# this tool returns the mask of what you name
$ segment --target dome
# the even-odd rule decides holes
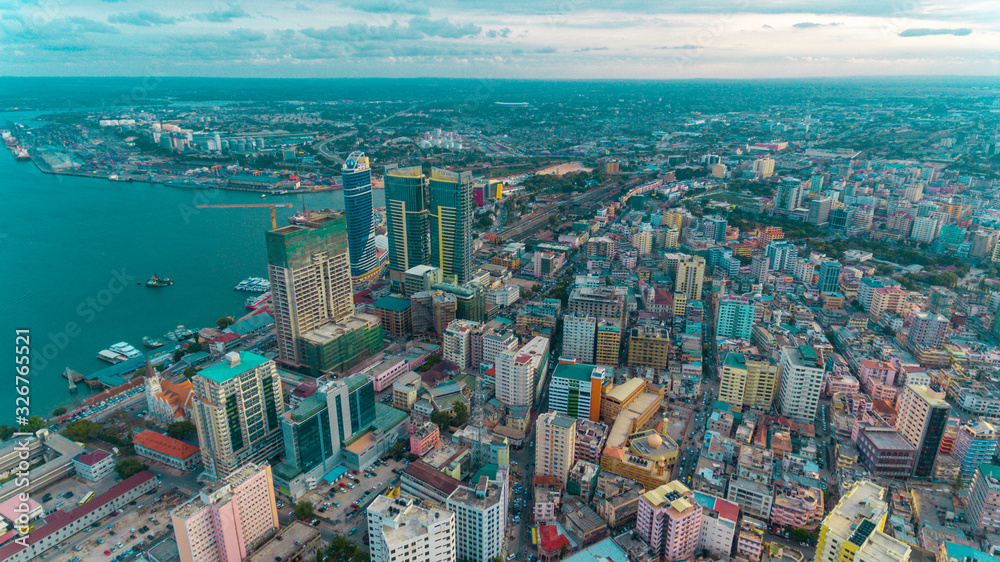
[[[647,442],[650,448],[654,449],[658,449],[662,445],[663,441],[662,437],[655,433],[648,435]]]
[[[375,245],[377,249],[388,250],[389,246],[389,241],[387,236],[383,235],[377,235],[375,238]]]

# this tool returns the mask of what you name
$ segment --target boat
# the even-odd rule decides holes
[[[265,198],[266,196],[266,194],[261,194],[261,198]]]
[[[108,362],[112,364],[117,364],[129,359],[125,356],[108,350],[102,350],[97,354],[97,358],[104,361]]]
[[[186,328],[182,325],[179,325],[176,330],[169,332],[164,335],[168,340],[173,341],[181,341],[190,337],[194,335],[194,331]]]
[[[172,279],[166,278],[161,278],[155,274],[146,282],[146,287],[164,287],[172,285],[173,283]]]
[[[246,309],[255,309],[270,299],[272,295],[270,291],[268,291],[256,297],[251,297],[246,300]]]
[[[119,176],[116,174],[110,174],[107,178],[111,181],[117,181],[119,180]]]
[[[250,277],[240,282],[234,289],[238,291],[257,292],[266,292],[270,290],[270,282],[268,279],[259,277]]]
[[[137,357],[142,354],[135,348],[126,342],[119,342],[109,347],[108,349],[113,352],[118,353],[127,357],[128,358],[132,358]]]
[[[304,223],[308,218],[306,215],[301,212],[297,211],[297,212],[288,218],[289,223],[295,225],[299,225]]]
[[[17,147],[13,149],[15,160],[21,161],[25,161],[30,160],[30,156],[27,150],[21,147]]]
[[[153,338],[148,336],[143,336],[142,341],[143,345],[150,348],[158,348],[166,345],[166,341],[157,338]]]

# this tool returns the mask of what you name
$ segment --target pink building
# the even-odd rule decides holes
[[[171,516],[180,555],[181,562],[236,562],[247,559],[251,551],[270,538],[278,529],[278,521],[271,468],[268,464],[260,465],[248,462],[213,487],[204,489],[187,503],[174,511]]]
[[[410,446],[410,452],[419,456],[423,456],[427,452],[441,444],[439,425],[432,422],[426,421],[421,424],[411,422],[409,426]]]
[[[848,373],[832,373],[828,381],[826,391],[828,396],[832,396],[838,393],[849,393],[853,394],[860,391],[860,383],[855,377]]]
[[[369,379],[373,381],[374,391],[380,392],[391,387],[394,382],[410,371],[409,362],[403,358],[395,356],[386,356],[385,358],[360,372]]]
[[[664,560],[692,560],[699,545],[702,522],[702,507],[695,501],[694,493],[679,481],[672,481],[642,495],[639,500],[636,529],[641,539],[649,545],[654,557]]]
[[[894,386],[895,377],[897,372],[895,367],[888,362],[868,359],[860,359],[859,364],[859,376],[862,386],[867,394],[874,400],[884,399],[890,402],[895,402],[897,390]]]
[[[797,527],[809,530],[814,529],[822,520],[824,516],[823,496],[820,490],[816,488],[801,486],[791,481],[775,486],[774,498],[770,514],[772,525]]]

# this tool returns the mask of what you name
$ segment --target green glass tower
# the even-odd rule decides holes
[[[401,283],[406,270],[415,266],[429,264],[431,249],[429,232],[428,191],[427,181],[419,165],[415,167],[387,169],[384,177],[389,247],[389,265],[390,275],[399,278],[393,280]]]
[[[446,279],[451,280],[458,284],[464,284],[471,277],[472,236],[472,172],[455,172],[433,168],[429,182],[431,257],[431,265],[441,268]]]

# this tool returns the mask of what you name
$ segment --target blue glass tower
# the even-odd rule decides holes
[[[367,157],[361,152],[353,152],[347,158],[342,168],[348,241],[351,271],[353,277],[365,276],[377,269],[371,174]]]

